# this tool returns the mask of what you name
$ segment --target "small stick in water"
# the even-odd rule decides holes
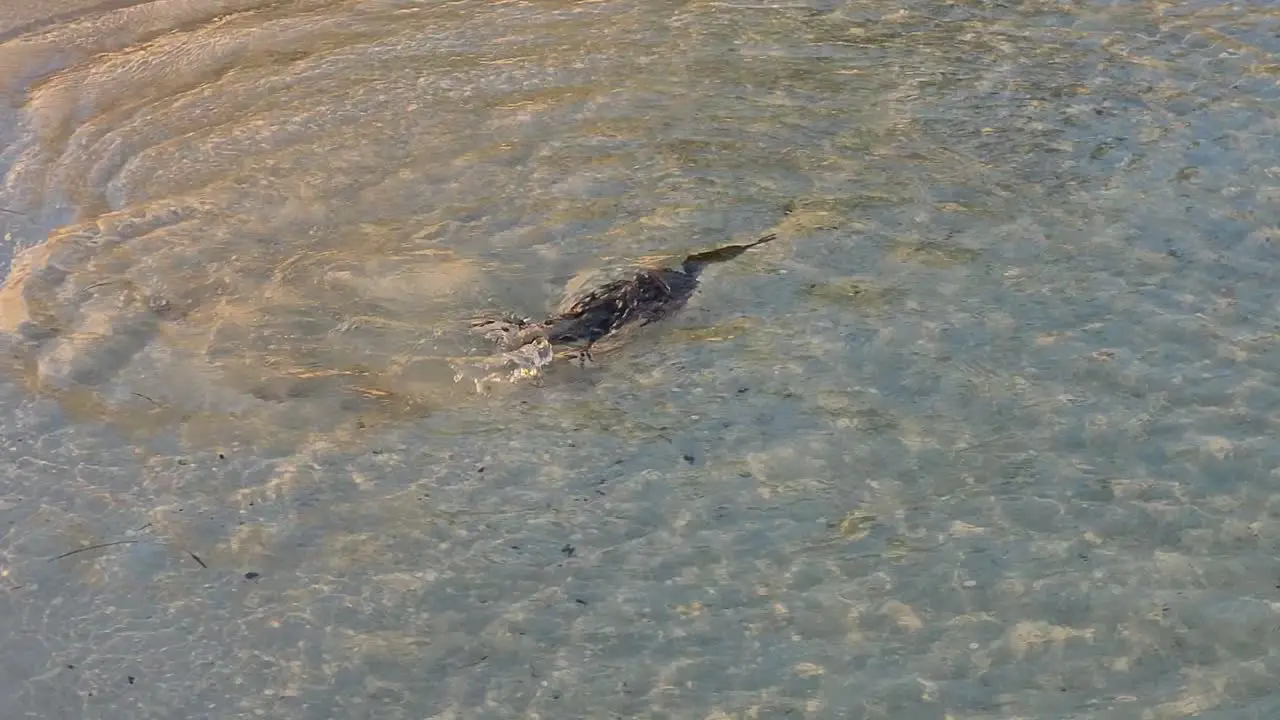
[[[50,559],[51,562],[71,556],[82,552],[119,545],[128,544],[133,544],[139,542],[138,540],[121,540],[117,541],[95,544],[75,549],[62,554]]]

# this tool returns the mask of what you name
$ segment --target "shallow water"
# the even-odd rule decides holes
[[[1280,711],[1280,588],[1275,295],[1280,13],[1263,3],[947,2],[501,2],[126,0],[0,10],[0,231],[0,473],[0,693],[12,718],[655,717],[702,718],[1275,718]],[[688,308],[584,368],[556,363],[543,379],[484,394],[454,379],[455,363],[490,351],[465,327],[480,312],[545,314],[580,269],[659,255],[679,256],[774,231],[780,239],[708,271]]]

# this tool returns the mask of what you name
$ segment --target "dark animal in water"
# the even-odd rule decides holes
[[[513,318],[480,320],[472,324],[507,349],[515,349],[543,338],[553,346],[577,347],[579,360],[591,358],[591,347],[599,341],[629,326],[643,326],[670,316],[682,308],[696,290],[701,273],[709,265],[734,259],[753,247],[776,239],[776,234],[769,234],[747,244],[726,246],[685,257],[678,268],[632,267],[605,282],[577,289],[570,287],[553,316],[541,322]]]

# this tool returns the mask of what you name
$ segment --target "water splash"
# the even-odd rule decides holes
[[[489,395],[497,385],[514,385],[524,382],[540,382],[542,370],[554,360],[554,353],[551,343],[544,338],[539,338],[514,350],[483,358],[470,358],[464,361],[455,362],[455,382],[472,381],[478,393]]]

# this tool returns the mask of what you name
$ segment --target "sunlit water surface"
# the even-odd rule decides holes
[[[0,416],[0,690],[6,718],[1092,718],[1280,718],[1280,518],[1275,276],[1280,202],[1280,12],[1267,3],[882,1],[506,2],[191,0],[36,3],[0,10]],[[575,272],[638,258],[685,254],[772,231],[780,240],[710,270],[686,311],[585,367],[556,362],[539,381],[480,391],[456,369],[491,352],[466,326],[480,313],[546,314]]]

